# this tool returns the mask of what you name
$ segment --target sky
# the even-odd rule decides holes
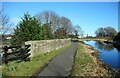
[[[120,0],[1,0],[4,2],[118,2]]]
[[[118,31],[118,3],[116,2],[2,2],[2,7],[5,13],[10,17],[10,21],[14,23],[13,27],[20,21],[23,16],[25,12],[28,12],[33,16],[45,10],[50,10],[55,11],[58,15],[67,17],[71,20],[73,25],[79,25],[85,33],[84,35],[85,37],[88,33],[89,36],[95,36],[95,32],[97,28],[101,27],[105,27],[110,26],[114,28]]]

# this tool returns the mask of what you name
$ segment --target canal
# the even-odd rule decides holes
[[[100,52],[99,54],[99,58],[105,63],[109,65],[111,67],[116,69],[120,69],[120,48],[116,48],[113,44],[107,44],[102,42],[96,41],[84,41],[84,43],[89,45],[96,49]]]

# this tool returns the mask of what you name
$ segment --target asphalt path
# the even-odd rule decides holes
[[[45,68],[42,72],[40,72],[38,76],[69,76],[70,74],[70,70],[71,70],[74,63],[74,57],[77,50],[78,45],[77,42],[71,42],[71,46],[70,47],[66,49],[61,52],[54,58],[53,59]]]

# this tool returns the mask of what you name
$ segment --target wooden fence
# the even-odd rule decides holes
[[[3,49],[3,53],[4,51],[2,61],[6,64],[9,62],[7,61],[11,61],[20,60],[21,61],[29,59],[28,56],[29,58],[30,53],[27,53],[30,51],[29,47],[31,46],[29,45],[24,45],[20,46],[4,46]]]

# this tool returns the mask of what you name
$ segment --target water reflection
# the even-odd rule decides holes
[[[96,41],[95,44],[98,49],[102,49],[105,50],[110,51],[114,49],[114,46],[112,44],[108,44]]]
[[[120,51],[120,45],[119,47],[114,44],[113,45],[118,51],[119,53]]]
[[[119,64],[120,60],[120,48],[119,48],[112,44],[107,44],[102,42],[96,41],[84,41],[85,43],[90,45],[96,49],[100,52],[100,55],[99,56],[102,61],[114,68],[118,68],[117,69],[119,68],[120,70],[120,62]]]

